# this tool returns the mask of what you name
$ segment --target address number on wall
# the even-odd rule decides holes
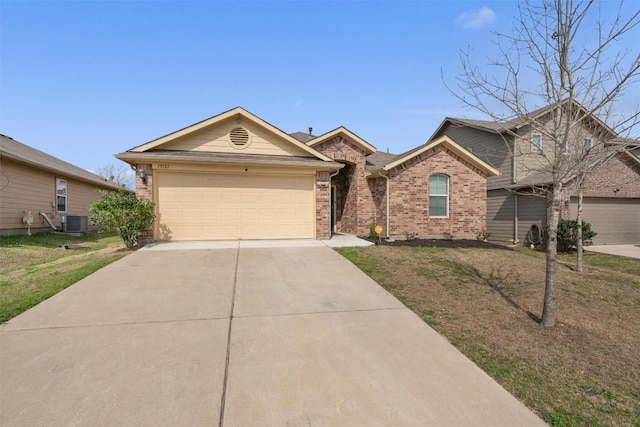
[[[156,167],[158,169],[167,169],[171,166],[168,164],[157,164]]]

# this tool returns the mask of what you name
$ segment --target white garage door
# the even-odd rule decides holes
[[[591,224],[592,230],[598,233],[593,240],[593,244],[636,244],[640,243],[640,199],[587,198],[584,198],[583,205],[583,219]],[[571,218],[575,218],[577,211],[577,199],[571,198]]]
[[[213,240],[238,239],[305,238],[315,238],[315,221],[314,176],[246,175],[219,174],[174,173],[156,172],[156,184],[158,188],[159,236],[160,240]]]

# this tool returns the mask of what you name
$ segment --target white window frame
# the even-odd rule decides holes
[[[542,153],[542,134],[540,133],[531,133],[531,153],[535,153],[537,154]],[[538,142],[535,142],[535,139],[538,139]]]
[[[433,174],[429,176],[429,218],[448,218],[450,210],[449,204],[450,186],[450,176],[443,174]],[[432,177],[441,177],[446,177],[446,194],[432,194],[431,181]],[[431,207],[431,197],[445,198],[445,205],[446,215],[433,215]]]
[[[593,143],[592,138],[584,138],[583,141],[583,147],[584,151],[589,151],[593,147]]]
[[[55,197],[56,212],[61,213],[66,213],[68,210],[68,181],[65,179],[56,178]],[[61,199],[64,200],[64,210],[59,209],[61,205],[60,202]]]

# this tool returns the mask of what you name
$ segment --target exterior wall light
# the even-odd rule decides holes
[[[139,168],[137,172],[138,172],[138,176],[139,176],[143,185],[147,185],[147,176],[145,170],[141,168]]]

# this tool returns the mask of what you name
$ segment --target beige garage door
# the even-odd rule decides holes
[[[636,244],[640,243],[640,199],[587,198],[584,198],[583,207],[583,216],[584,220],[590,223],[592,229],[599,234],[593,240],[594,244]],[[571,198],[571,218],[575,218],[577,211],[577,198]]]
[[[313,185],[313,176],[240,175],[179,173],[156,173],[156,182],[158,186],[159,236],[160,240],[205,240],[295,238],[315,238],[315,209]]]

